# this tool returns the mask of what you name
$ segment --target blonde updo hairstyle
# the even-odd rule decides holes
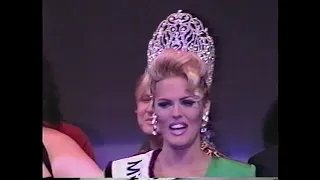
[[[151,82],[151,91],[153,95],[155,91],[155,84],[160,81],[166,78],[176,76],[180,76],[186,78],[189,84],[188,91],[199,97],[199,99],[205,104],[209,99],[209,89],[206,83],[207,73],[208,68],[204,62],[198,56],[191,52],[181,51],[173,49],[167,49],[160,53],[154,60],[149,67],[148,72],[150,76]]]

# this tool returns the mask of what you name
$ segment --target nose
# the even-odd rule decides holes
[[[181,117],[182,116],[181,113],[180,109],[178,105],[174,105],[173,108],[172,114],[173,118],[177,119]]]
[[[151,114],[155,111],[153,111],[152,103],[153,105],[152,101],[150,101],[147,106],[146,111],[147,113]]]

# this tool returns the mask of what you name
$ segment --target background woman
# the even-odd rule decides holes
[[[60,103],[59,93],[58,88],[54,82],[53,71],[51,64],[48,60],[43,57],[42,61],[43,65],[43,125],[49,128],[54,129],[67,135],[73,139],[87,154],[90,157],[95,160],[94,152],[88,137],[80,128],[65,121],[59,107]]]
[[[162,147],[162,139],[160,135],[159,134],[155,135],[152,134],[153,130],[152,119],[153,112],[152,101],[152,96],[150,92],[150,79],[147,73],[143,73],[137,82],[135,92],[136,108],[137,120],[140,128],[146,136],[147,138],[140,149],[138,153],[138,154],[147,152],[151,150],[157,149]]]
[[[60,178],[69,177],[73,178],[76,177],[102,177],[103,173],[102,172],[92,159],[93,152],[87,138],[81,130],[65,123],[61,123],[62,115],[59,109],[59,95],[55,84],[53,78],[52,70],[49,62],[43,58],[43,130],[42,134],[43,150],[43,177],[62,177]],[[61,129],[63,133],[56,131]],[[91,158],[87,156],[91,154]],[[83,151],[84,149],[88,154]]]
[[[103,177],[103,172],[87,154],[81,149],[77,143],[68,136],[53,129],[43,127],[42,137],[43,145],[43,157],[42,170],[44,178],[48,177],[61,178],[84,178]]]
[[[257,177],[278,177],[278,146],[279,148],[278,139],[278,100],[276,100],[270,107],[268,111],[264,120],[263,133],[263,139],[265,147],[265,149],[249,158],[248,163],[253,164],[255,165],[257,169],[256,173]]]

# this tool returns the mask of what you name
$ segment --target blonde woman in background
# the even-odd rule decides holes
[[[153,125],[152,123],[153,117],[152,117],[154,113],[152,106],[152,96],[150,90],[150,78],[147,73],[145,73],[140,76],[138,81],[137,82],[135,91],[136,109],[135,111],[137,116],[137,121],[139,126],[142,131],[146,136],[146,140],[143,144],[141,148],[139,150],[137,154],[139,154],[147,152],[151,150],[157,149],[162,147],[162,139],[160,134],[152,135],[153,129]]]

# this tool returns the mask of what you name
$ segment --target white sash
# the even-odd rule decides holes
[[[149,152],[142,154],[136,155],[131,157],[118,160],[112,162],[112,178],[149,178],[149,167],[151,159],[152,156],[154,151],[149,151]]]

